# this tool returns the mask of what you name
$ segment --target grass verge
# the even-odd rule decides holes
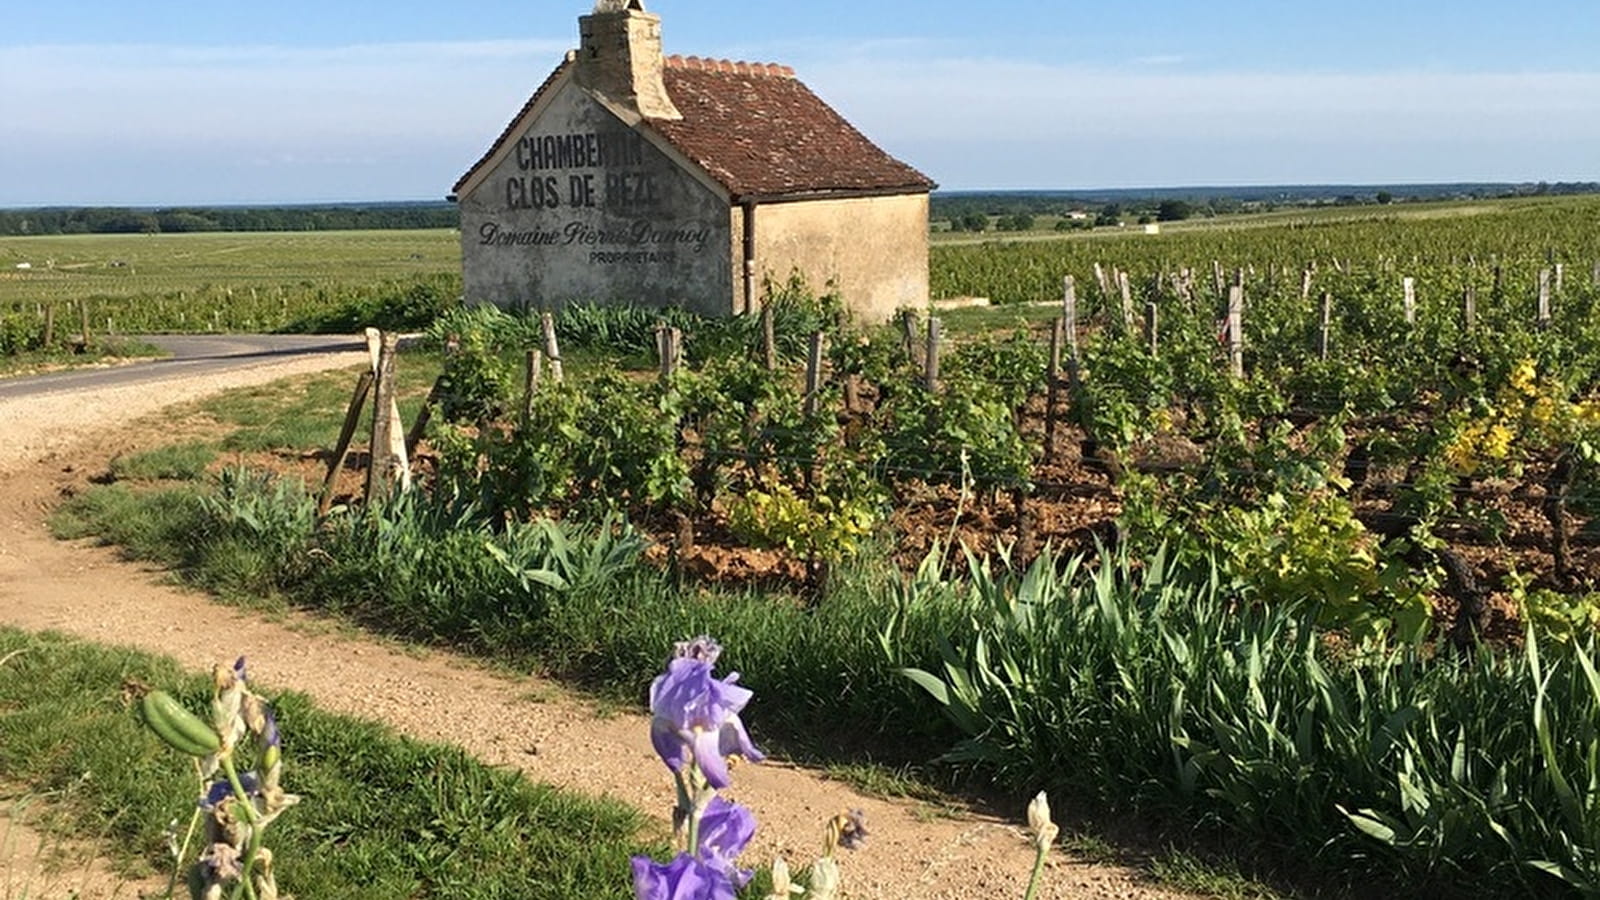
[[[631,896],[626,875],[630,853],[664,853],[665,845],[647,837],[642,816],[623,806],[529,783],[518,775],[484,766],[457,749],[408,740],[372,723],[319,711],[303,695],[279,694],[274,703],[285,738],[286,785],[306,800],[285,814],[270,835],[281,884],[301,897],[391,898],[431,896],[459,898],[623,898]],[[55,798],[47,827],[71,834],[106,834],[105,852],[129,875],[162,872],[170,865],[166,837],[171,820],[187,821],[197,785],[187,763],[145,731],[130,708],[129,684],[136,682],[172,691],[193,708],[202,708],[210,679],[184,673],[168,658],[0,628],[0,763],[0,779]]]

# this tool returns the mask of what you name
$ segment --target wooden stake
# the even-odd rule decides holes
[[[1469,334],[1475,330],[1476,320],[1476,290],[1474,286],[1469,285],[1464,288],[1463,295],[1463,318],[1465,329]]]
[[[525,352],[524,367],[524,384],[521,408],[521,420],[523,427],[527,427],[531,421],[534,400],[540,387],[543,367],[543,352],[536,349],[531,349]]]
[[[1558,262],[1554,264],[1554,294],[1559,295],[1563,293],[1564,277],[1564,263]]]
[[[1308,301],[1311,293],[1313,280],[1313,270],[1309,267],[1303,270],[1302,279],[1302,301]]]
[[[805,413],[807,417],[816,416],[820,395],[822,366],[825,353],[826,337],[825,332],[817,331],[811,337],[807,365],[805,387]]]
[[[1542,269],[1539,274],[1538,291],[1537,324],[1541,327],[1547,327],[1551,321],[1551,269]]]
[[[775,325],[773,308],[769,305],[764,305],[761,314],[762,345],[764,365],[769,372],[776,371],[778,365],[775,332]]]
[[[81,344],[85,349],[89,347],[90,343],[90,331],[88,301],[80,301],[79,307],[81,332]]]
[[[373,372],[365,371],[359,377],[325,478],[324,485],[318,499],[317,513],[319,517],[325,517],[329,510],[338,473],[343,469],[348,458],[351,444],[369,392],[373,383]]]
[[[1405,322],[1409,325],[1416,325],[1416,314],[1415,305],[1416,301],[1415,288],[1415,278],[1406,276],[1403,280],[1403,305]]]
[[[414,457],[416,447],[420,442],[431,419],[434,409],[442,401],[446,380],[442,373],[434,382],[412,426],[406,433],[404,447],[407,461]]]
[[[681,330],[661,323],[655,329],[658,353],[660,377],[664,380],[671,378],[679,367],[681,355]]]
[[[923,363],[919,353],[919,345],[917,337],[916,313],[909,309],[903,309],[899,315],[899,319],[903,348],[907,359],[914,368],[921,368]]]
[[[1144,327],[1145,339],[1152,357],[1158,356],[1158,308],[1156,303],[1150,301],[1146,306],[1146,311]]]
[[[1229,289],[1228,300],[1227,325],[1230,373],[1236,378],[1244,377],[1243,354],[1242,317],[1244,294],[1243,286],[1235,285]]]
[[[545,349],[545,355],[548,362],[552,381],[558,384],[564,382],[564,371],[552,313],[546,312],[541,315]]]
[[[43,346],[47,349],[54,345],[55,318],[55,304],[51,303],[45,307],[45,317],[43,335]]]
[[[1069,358],[1076,360],[1078,354],[1077,331],[1077,299],[1074,275],[1067,275],[1064,279],[1063,308],[1063,317],[1065,325],[1065,336],[1066,346]]]
[[[1214,259],[1212,265],[1213,283],[1214,293],[1221,296],[1225,288],[1224,275],[1224,271],[1220,261]]]
[[[1130,280],[1127,273],[1119,270],[1116,274],[1122,309],[1123,321],[1126,333],[1132,333],[1135,319]]]
[[[1324,292],[1322,298],[1319,344],[1319,356],[1323,361],[1328,360],[1331,342],[1331,331],[1332,299],[1331,292]]]
[[[376,372],[374,379],[374,403],[372,419],[371,460],[368,472],[365,495],[369,505],[381,503],[392,496],[399,474],[401,462],[393,451],[394,438],[393,423],[388,411],[395,398],[395,359],[399,335],[387,332],[382,335]]]
[[[937,392],[939,383],[939,363],[940,345],[942,333],[942,323],[938,318],[930,317],[927,328],[924,364],[924,378],[925,386],[929,392]]]
[[[1054,321],[1051,333],[1049,359],[1047,366],[1047,388],[1045,434],[1045,456],[1048,460],[1054,456],[1056,442],[1056,410],[1058,399],[1063,347],[1067,325],[1065,316]]]

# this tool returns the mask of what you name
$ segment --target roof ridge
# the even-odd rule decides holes
[[[756,77],[795,78],[795,70],[790,66],[773,63],[750,62],[676,55],[665,56],[665,64],[667,68]]]

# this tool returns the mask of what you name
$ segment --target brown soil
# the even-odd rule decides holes
[[[37,830],[31,825],[33,808],[20,801],[0,801],[0,897],[19,900],[23,898],[72,898],[76,900],[131,900],[156,895],[165,890],[167,879],[154,877],[129,881],[111,871],[103,860],[96,857],[93,845],[83,840],[66,840]]]
[[[550,681],[495,673],[459,655],[396,646],[301,613],[268,617],[216,604],[203,595],[171,587],[161,571],[123,561],[113,549],[52,540],[43,520],[62,493],[82,489],[117,454],[160,442],[173,424],[105,430],[173,399],[197,396],[211,385],[155,388],[162,396],[112,409],[97,406],[98,428],[64,435],[33,427],[23,452],[0,462],[0,623],[32,630],[56,630],[105,644],[130,646],[171,656],[196,671],[243,653],[269,689],[304,691],[326,709],[380,721],[411,737],[457,744],[490,764],[516,768],[535,780],[622,801],[656,816],[664,825],[673,800],[669,777],[649,746],[647,717],[640,710],[608,711]],[[745,862],[764,863],[781,853],[795,866],[813,859],[827,818],[851,807],[865,810],[872,835],[865,848],[841,859],[846,895],[856,899],[1022,897],[1033,857],[1022,829],[1023,797],[998,810],[942,807],[867,797],[814,771],[776,759],[737,770],[731,796],[754,809],[762,825]],[[1136,870],[1086,861],[1055,852],[1042,898],[1149,898],[1182,896],[1149,883]],[[28,862],[0,857],[0,885]],[[30,422],[0,403],[0,420]],[[761,716],[759,696],[746,713],[754,721]],[[121,896],[137,896],[143,885],[126,885]],[[262,368],[255,380],[266,380],[274,372]]]

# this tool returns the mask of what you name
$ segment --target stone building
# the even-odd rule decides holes
[[[579,18],[581,42],[540,86],[482,158],[455,185],[452,197],[460,207],[465,295],[469,302],[553,308],[574,301],[676,306],[715,316],[757,309],[764,277],[782,280],[798,270],[818,289],[831,280],[858,318],[881,321],[899,307],[925,305],[928,295],[928,178],[876,147],[781,65],[662,56],[660,17],[644,11],[642,0],[600,0],[592,14]]]

